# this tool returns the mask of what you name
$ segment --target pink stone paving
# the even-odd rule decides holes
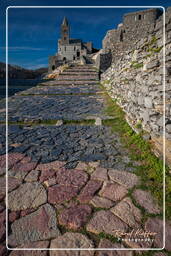
[[[10,212],[8,216],[9,220],[9,222],[13,222],[20,217],[20,211],[14,211]]]
[[[22,164],[28,163],[31,162],[31,158],[28,156],[24,156],[19,162]]]
[[[79,162],[76,167],[75,169],[82,170],[86,171],[88,167],[88,164],[87,164],[83,162]]]
[[[5,213],[6,215],[5,211],[4,209],[4,211],[0,213],[0,240],[4,239],[6,230],[5,225]]]
[[[55,209],[50,205],[48,204],[44,204],[44,205],[40,207],[35,211],[34,212],[23,217],[13,222],[11,225],[12,234],[8,237],[9,239],[9,245],[12,246],[19,246],[25,244],[31,243],[32,242],[36,242],[44,240],[48,240],[52,238],[56,237],[60,234],[59,230],[57,226],[56,215]]]
[[[9,192],[13,190],[18,187],[21,183],[22,182],[18,179],[12,177],[8,177],[8,190]],[[6,191],[6,177],[0,177],[0,196],[1,200],[5,197]]]
[[[147,212],[154,214],[158,214],[162,211],[161,210],[157,204],[154,200],[151,194],[150,193],[150,192],[139,189],[137,189],[133,192],[133,196],[135,200],[136,200],[138,204],[147,210]]]
[[[13,165],[19,161],[24,158],[24,155],[19,153],[9,153],[8,156],[8,168],[11,168]],[[0,158],[0,168],[4,168],[6,165],[6,155],[1,155]]]
[[[94,196],[90,202],[93,206],[99,208],[97,207],[104,208],[112,208],[110,207],[114,206],[115,202],[112,201],[106,198],[105,198],[98,196]]]
[[[120,231],[126,232],[128,229],[128,225],[121,220],[116,216],[109,210],[102,210],[95,212],[95,213],[87,225],[86,229],[91,232],[97,234],[104,232],[111,235],[116,237],[115,235],[117,230],[122,230]]]
[[[30,256],[28,255],[33,256],[48,256],[48,252],[49,251],[41,249],[43,250],[23,250],[19,251],[19,250],[15,251],[11,251],[13,252],[9,255],[11,256]],[[35,248],[33,249],[39,248],[37,249],[42,248],[47,249],[49,245],[49,241],[38,241],[40,242],[35,242],[23,245],[24,246],[20,246],[17,248]]]
[[[31,208],[33,209],[28,209],[20,211],[20,216],[23,217],[35,211],[35,209]]]
[[[25,162],[21,162],[16,164],[12,167],[12,171],[21,172],[28,172],[36,168],[37,163],[33,162],[27,162],[23,163]]]
[[[88,218],[88,217],[91,213],[91,207],[87,205],[77,205],[64,210],[63,211],[59,216],[59,223],[62,225],[64,225],[69,228],[74,229],[78,229],[82,227],[86,222]]]
[[[47,170],[43,170],[42,169],[41,174],[39,178],[39,181],[42,182],[50,179],[54,177],[55,177],[56,173],[55,173],[54,169],[49,169]]]
[[[93,172],[93,173],[91,177],[93,179],[95,179],[103,181],[108,181],[107,169],[99,167]]]
[[[58,248],[67,248],[67,249],[71,248],[75,249],[82,248],[94,248],[94,243],[86,236],[80,233],[72,232],[66,232],[66,233],[52,240],[50,246],[51,249]],[[94,256],[94,250],[51,250],[50,252],[50,256]]]
[[[36,170],[44,171],[51,170],[56,170],[56,171],[58,170],[65,165],[65,162],[57,161],[53,161],[53,162],[42,164],[38,164],[38,167],[37,165]]]
[[[153,217],[155,218],[148,218],[148,219],[145,224],[145,229],[150,231],[156,233],[154,241],[154,245],[158,248],[162,248],[164,243],[163,242],[163,220],[157,217]],[[166,250],[171,251],[171,242],[170,244],[171,238],[171,223],[168,221],[166,221],[165,225],[166,229],[165,234],[166,239],[165,242],[165,248]]]
[[[124,171],[117,170],[113,169],[112,169],[108,171],[108,174],[111,180],[118,183],[119,184],[124,186],[128,189],[134,187],[134,186],[139,184],[140,182],[138,176],[135,175],[135,174]]]
[[[94,180],[90,180],[83,189],[81,193],[78,197],[78,200],[82,203],[86,203],[90,201],[93,197],[95,193],[99,190],[102,185],[102,182],[100,181]]]
[[[102,250],[97,252],[97,256],[133,256],[133,251],[121,250]],[[101,239],[99,244],[98,248],[125,248],[122,244],[118,243],[113,243],[110,241],[106,239]]]
[[[40,183],[36,182],[29,183],[28,181],[28,183],[24,183],[19,186],[19,188],[18,188],[13,191],[9,193],[8,198],[8,208],[14,211],[21,210],[29,209],[32,208],[36,208],[41,205],[47,202],[47,194],[45,188]]]
[[[140,228],[141,221],[142,219],[142,215],[140,210],[133,204],[131,199],[128,197],[126,197],[115,206],[114,207],[110,209],[112,213],[119,217],[119,218],[130,226],[130,227],[135,228]]]
[[[128,192],[126,188],[125,187],[120,185],[116,183],[105,182],[100,192],[99,193],[100,196],[107,198],[113,201],[117,201],[122,199]]]
[[[70,185],[62,185],[58,184],[60,185],[55,185],[51,187],[48,188],[48,202],[52,204],[62,203],[62,202],[70,200],[77,195],[78,191],[78,188],[74,186]]]
[[[56,182],[62,185],[72,185],[70,186],[76,187],[80,189],[86,183],[88,179],[88,177],[87,173],[81,170],[75,170],[69,169],[71,170],[62,169],[57,172],[56,173]]]
[[[7,256],[7,254],[8,256],[7,251],[5,243],[3,244],[1,244],[0,247],[0,256]]]

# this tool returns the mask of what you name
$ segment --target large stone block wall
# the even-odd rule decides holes
[[[163,134],[163,118],[164,110],[163,101],[164,97],[163,68],[163,21],[162,16],[156,21],[153,31],[149,34],[133,43],[131,49],[126,49],[125,51],[117,52],[117,57],[115,60],[115,55],[113,51],[113,63],[101,76],[102,83],[112,98],[117,100],[117,102],[122,108],[126,114],[127,120],[134,130],[138,132],[141,128],[149,134],[155,145],[155,153],[162,154]],[[166,159],[170,162],[171,148],[171,8],[168,8],[166,15],[166,43],[165,47],[166,53],[166,74],[165,78],[166,84],[166,108],[165,106],[166,118],[165,122],[166,128]],[[113,49],[114,41],[111,45],[111,52]]]

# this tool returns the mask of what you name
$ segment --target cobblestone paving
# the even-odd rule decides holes
[[[9,121],[20,121],[53,120],[65,119],[66,120],[76,120],[85,119],[91,116],[104,116],[102,111],[104,107],[104,102],[103,97],[95,95],[90,95],[86,96],[82,95],[78,96],[72,95],[60,95],[58,96],[27,96],[23,97],[19,96],[14,96],[10,99],[8,104],[9,108]],[[5,121],[5,110],[1,114],[0,121]]]
[[[49,86],[43,85],[41,86],[40,84],[39,88],[35,87],[28,89],[26,93],[26,91],[20,93],[19,95],[23,95],[22,94],[26,95],[30,94],[37,95],[41,95],[58,94],[64,94],[62,95],[69,94],[91,94],[95,93],[100,92],[99,84],[93,85],[87,85],[89,86],[83,85],[70,85],[66,86],[58,85],[55,84],[55,81],[53,81],[54,83],[54,85]]]
[[[41,248],[42,250],[30,251],[9,251],[5,249],[5,168],[6,161],[5,148],[5,125],[0,125],[0,239],[1,243],[0,250],[0,255],[23,256],[31,255],[56,256],[84,255],[109,256],[118,255],[131,256],[136,254],[132,251],[108,251],[104,248],[142,248],[162,247],[162,220],[159,216],[162,210],[153,199],[150,193],[141,189],[141,180],[134,172],[134,168],[138,163],[129,159],[127,150],[123,147],[117,134],[111,132],[111,128],[107,126],[72,124],[51,125],[47,123],[38,125],[21,125],[17,124],[9,125],[8,156],[8,244],[9,248]],[[9,101],[10,120],[16,121],[31,117],[37,119],[41,117],[47,120],[52,118],[56,119],[60,116],[65,119],[68,111],[70,117],[84,117],[84,109],[91,114],[95,112],[100,118],[105,104],[103,98],[96,95],[91,96],[62,96],[44,97],[40,96],[26,97],[21,95],[12,97]],[[156,239],[143,241],[141,235],[136,236],[136,240],[118,240],[118,232],[129,232],[133,229],[137,230],[157,232]],[[48,248],[90,248],[88,249],[103,248],[105,250],[95,252],[94,250],[82,251],[61,251],[57,250],[49,251],[43,250]],[[69,76],[69,73],[80,72],[80,75],[90,69],[94,72],[93,68],[89,67],[75,67],[65,71],[65,76]],[[48,82],[46,82],[44,94],[50,90],[60,91],[64,90],[61,86],[48,89]],[[75,93],[78,87],[68,86],[67,93],[71,90]],[[168,222],[167,229],[168,238],[171,236],[171,227]],[[33,88],[32,93],[40,92],[41,88]],[[148,219],[144,219],[144,212],[150,213]],[[169,240],[166,244],[166,249],[171,250]],[[86,93],[89,87],[85,84]],[[64,109],[60,108],[61,101]],[[84,89],[82,85],[78,91]],[[30,89],[24,93],[30,93]],[[90,93],[93,88],[91,85]]]

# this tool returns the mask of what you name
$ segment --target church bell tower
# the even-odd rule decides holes
[[[69,28],[68,19],[67,21],[66,17],[64,17],[61,27],[61,40],[62,44],[69,44]]]

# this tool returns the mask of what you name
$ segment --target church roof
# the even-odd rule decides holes
[[[82,43],[82,40],[80,39],[70,39],[69,42],[71,44]]]
[[[68,21],[66,17],[64,17],[62,24],[63,25],[68,26]]]

